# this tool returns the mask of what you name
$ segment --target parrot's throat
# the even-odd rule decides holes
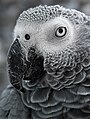
[[[44,66],[47,71],[47,72],[51,73],[49,72],[56,72],[54,73],[59,72],[59,73],[62,72],[62,70],[66,68],[70,68],[70,69],[74,67],[75,64],[76,66],[76,63],[79,63],[81,59],[80,55],[81,54],[77,52],[73,52],[69,50],[66,50],[66,51],[58,53],[57,55],[57,53],[53,54],[49,53],[49,55],[48,53],[44,61]]]
[[[77,74],[82,71],[83,67],[82,69],[82,64],[90,65],[89,64],[90,61],[88,55],[88,51],[84,50],[73,52],[69,50],[67,50],[58,54],[47,54],[47,56],[45,60],[44,61],[44,65],[45,69],[47,72],[48,76],[47,80],[49,84],[53,89],[58,90],[59,90],[69,85],[69,86],[73,86],[72,84],[74,81],[76,74]]]

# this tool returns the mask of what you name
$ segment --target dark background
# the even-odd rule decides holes
[[[38,1],[32,0],[0,0],[0,94],[1,92],[6,86],[9,82],[7,70],[6,63],[7,55],[8,49],[13,40],[13,32],[12,34],[16,21],[16,20],[21,12],[24,10],[28,9],[28,8],[37,6],[38,5],[53,5],[58,4],[62,5],[67,8],[74,8],[78,10],[82,11],[88,15],[90,15],[90,0],[36,0]]]

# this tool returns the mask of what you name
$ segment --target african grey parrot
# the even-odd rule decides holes
[[[48,6],[40,6],[33,8],[31,8],[21,14],[18,19],[14,31],[14,41],[11,46],[9,50],[8,57],[8,69],[10,81],[11,85],[7,87],[4,91],[1,96],[0,103],[0,119],[90,119],[90,17],[80,12],[73,9],[67,9],[63,7],[58,5],[52,6]]]

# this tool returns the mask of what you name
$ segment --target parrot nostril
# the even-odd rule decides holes
[[[25,34],[25,39],[28,40],[30,39],[30,35],[29,34]]]

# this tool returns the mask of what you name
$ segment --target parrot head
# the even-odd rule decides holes
[[[80,63],[85,61],[86,57],[88,57],[89,53],[90,41],[90,18],[84,14],[75,10],[71,9],[66,9],[58,5],[52,6],[48,6],[44,5],[46,6],[40,6],[33,8],[31,8],[21,14],[18,19],[14,30],[14,40],[9,50],[8,57],[8,64],[10,80],[11,84],[17,89],[21,91],[24,91],[25,89],[32,90],[36,87],[38,86],[43,87],[48,87],[48,86],[56,90],[60,90],[61,88],[73,83],[75,78],[75,71],[77,71],[77,73],[82,70],[79,65]],[[59,81],[58,85],[55,84]],[[76,68],[77,64],[78,66],[77,70]],[[84,63],[83,63],[85,65],[89,65]],[[63,84],[63,86],[60,85]]]

